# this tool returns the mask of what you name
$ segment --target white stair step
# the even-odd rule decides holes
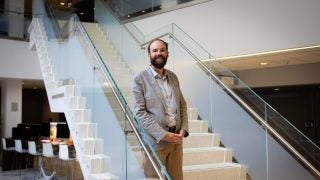
[[[126,63],[122,62],[118,61],[120,62],[112,61],[108,61],[110,62],[103,61],[106,63],[107,67],[111,69],[116,68],[128,68],[128,65]],[[115,56],[114,56],[112,57],[117,57]]]
[[[215,180],[213,179],[222,180],[242,180],[246,179],[246,167],[238,164],[232,163],[215,163],[211,164],[195,165],[188,166],[184,166],[183,168],[184,176],[184,180],[198,180],[196,179],[203,180]]]
[[[93,174],[104,173],[108,172],[109,167],[110,163],[110,157],[108,156],[102,155],[104,154],[101,154],[97,155],[83,155],[83,161],[85,165],[89,172]]]
[[[125,73],[132,74],[133,73],[131,69],[127,68],[116,67],[112,69],[111,68],[111,72],[114,74],[120,74]]]
[[[65,98],[64,102],[65,101],[66,108],[71,109],[85,109],[86,103],[86,98],[84,97],[78,96],[75,96],[71,97]]]
[[[71,122],[90,122],[91,120],[91,110],[89,109],[71,109],[73,110],[69,110],[67,116],[68,114],[69,118],[73,121]]]
[[[103,139],[99,138],[79,138],[79,144],[80,148],[83,153],[83,154],[88,155],[102,154],[103,152]]]
[[[92,37],[93,40],[95,44],[95,46],[98,50],[99,52],[102,56],[106,56],[110,55],[117,56],[120,58],[121,58],[115,48],[109,43],[107,39],[106,40],[104,36],[97,37],[96,35],[96,37]]]
[[[71,123],[72,129],[73,129],[75,133],[78,138],[93,138],[97,135],[95,135],[96,127],[97,126],[96,123]]]
[[[63,85],[62,81],[54,81],[46,82],[45,80],[45,82],[47,89],[54,88],[58,88],[62,86]]]
[[[208,122],[204,120],[189,120],[189,133],[208,133]]]
[[[81,88],[77,87],[79,86],[71,85],[65,85],[62,87],[65,87],[65,97],[80,96],[81,96]]]
[[[93,27],[98,27],[98,24],[96,23],[86,22],[82,22],[83,26],[85,26],[87,28],[92,28],[90,27],[95,28]]]
[[[43,69],[44,72],[49,73],[53,73],[54,71],[53,72],[53,67],[51,66],[44,66]]]
[[[231,149],[220,147],[205,147],[203,148],[186,148],[182,151],[184,152],[183,158],[183,164],[186,165],[193,165],[202,164],[217,163],[228,162],[232,162],[233,153]]]
[[[186,148],[191,148],[208,147],[219,146],[220,142],[220,135],[216,134],[206,133],[192,133],[186,138],[184,138],[183,143],[183,147]]]
[[[129,144],[131,147],[135,146],[139,146],[140,144],[137,138],[134,134],[130,134],[127,136],[127,140]]]
[[[44,72],[43,75],[43,79],[46,81],[56,81],[57,80],[55,74],[52,72]]]
[[[88,177],[89,180],[116,180],[120,179],[116,176],[110,173],[102,173],[98,174],[90,174]]]
[[[126,127],[126,130],[129,131],[133,131],[133,130],[129,122],[127,120],[127,123],[124,119],[120,119],[119,122],[120,127],[123,129]]]
[[[197,120],[198,118],[198,110],[195,108],[187,108],[188,118],[190,120]]]

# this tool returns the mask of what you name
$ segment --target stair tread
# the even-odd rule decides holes
[[[214,136],[218,134],[211,133],[207,132],[209,133],[190,133],[189,136],[206,136],[210,135]]]
[[[91,177],[98,179],[104,179],[102,180],[111,179],[118,179],[118,177],[117,176],[110,173],[99,173],[97,174],[91,174]]]
[[[213,146],[214,147],[205,147],[189,148],[184,148],[183,151],[184,153],[193,152],[198,152],[211,151],[215,151],[228,150],[228,148],[221,147],[217,147]]]
[[[228,168],[241,167],[241,164],[235,163],[211,163],[209,164],[192,165],[189,165],[183,166],[183,170],[186,171],[195,171],[199,170],[214,169]]]
[[[103,138],[97,138],[88,137],[84,138],[80,138],[80,140],[103,140]]]
[[[109,156],[102,154],[95,154],[89,155],[85,154],[82,156],[89,158],[108,158]]]

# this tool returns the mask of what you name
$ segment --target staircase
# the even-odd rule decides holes
[[[188,106],[189,128],[190,136],[184,140],[183,144],[184,152],[183,168],[185,180],[191,180],[199,179],[203,180],[222,179],[235,179],[240,180],[247,179],[247,173],[246,166],[232,162],[233,154],[232,150],[228,148],[220,147],[220,135],[211,133],[208,132],[208,123],[203,120],[198,120],[198,113],[196,108],[193,108],[190,102],[188,102]],[[131,106],[130,89],[129,89],[133,74],[129,67],[121,58],[121,57],[106,35],[96,23],[83,23],[84,26],[90,38],[109,69],[115,80],[119,86],[121,91],[123,93],[126,100]],[[129,138],[129,143],[132,147],[132,149],[138,147],[138,143],[132,139]],[[137,158],[142,162],[141,153],[136,153]]]
[[[43,77],[52,113],[53,112],[64,112],[69,126],[71,135],[73,138],[74,145],[77,153],[77,159],[79,162],[84,179],[96,180],[101,179],[118,179],[118,177],[108,172],[108,168],[110,165],[110,158],[103,154],[103,146],[104,140],[100,138],[96,137],[96,123],[92,122],[91,109],[86,109],[86,98],[81,96],[81,89],[77,86],[76,86],[72,80],[57,80],[53,64],[48,47],[49,42],[42,20],[38,18],[34,18],[29,30],[31,39],[30,43],[36,47]]]

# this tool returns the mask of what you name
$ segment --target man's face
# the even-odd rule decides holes
[[[163,68],[166,64],[168,56],[168,51],[165,45],[162,41],[154,41],[150,46],[150,50],[149,55],[150,61],[153,66],[159,69]]]

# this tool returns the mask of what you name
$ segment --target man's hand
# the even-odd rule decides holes
[[[179,135],[183,137],[182,138],[185,136],[186,131],[182,129],[181,128]]]
[[[180,144],[182,143],[185,132],[186,131],[182,130],[181,129],[180,134],[170,133],[172,132],[167,132],[164,138],[164,142],[165,141],[169,143]]]

